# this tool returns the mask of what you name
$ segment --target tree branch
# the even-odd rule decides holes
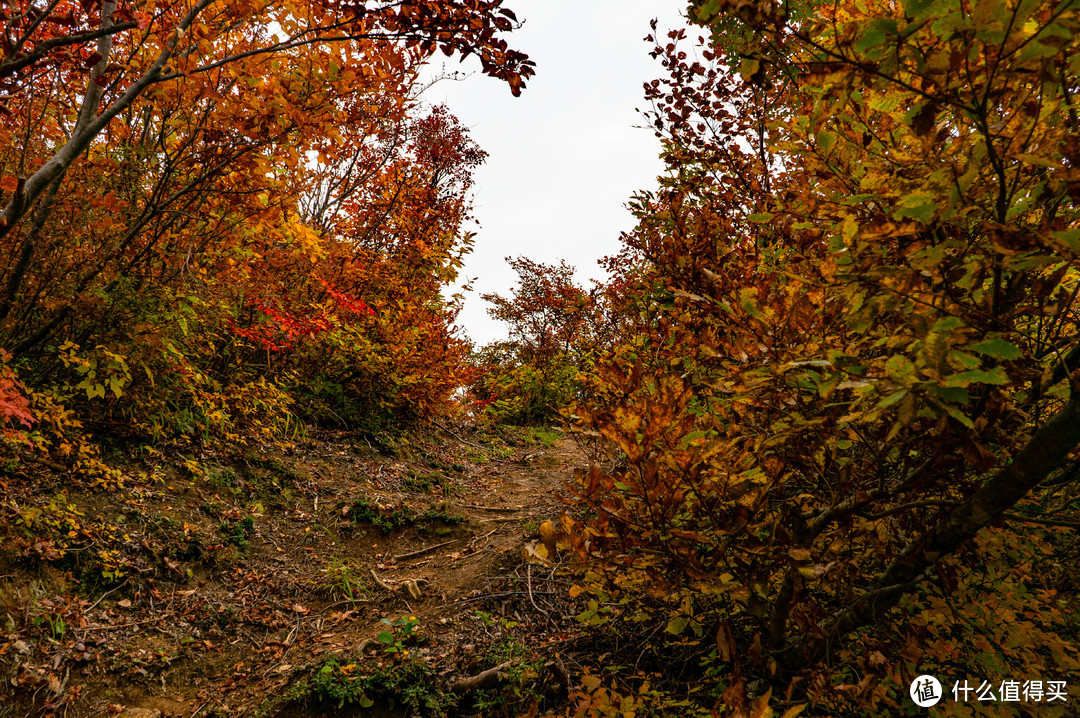
[[[1003,514],[1065,461],[1069,453],[1080,444],[1080,397],[1075,390],[1068,403],[1039,429],[1009,465],[1001,470],[965,501],[947,512],[925,533],[910,544],[890,565],[867,596],[874,595],[879,600],[867,601],[861,598],[838,614],[824,626],[824,636],[806,639],[788,646],[783,655],[783,663],[789,667],[816,661],[822,657],[830,641],[883,618],[896,604],[902,594],[942,558],[949,555],[974,536],[990,521]]]

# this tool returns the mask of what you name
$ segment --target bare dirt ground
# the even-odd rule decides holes
[[[559,648],[573,632],[565,597],[566,582],[546,553],[540,529],[564,510],[564,483],[585,459],[575,442],[552,431],[481,436],[432,427],[431,432],[374,443],[341,435],[309,439],[286,451],[258,449],[218,456],[209,451],[175,457],[149,472],[131,467],[113,484],[73,487],[54,475],[55,486],[42,488],[42,475],[15,474],[5,484],[0,592],[0,717],[34,715],[153,717],[346,715],[533,714],[565,695],[567,674]]]

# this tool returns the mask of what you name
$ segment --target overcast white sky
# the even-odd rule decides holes
[[[565,259],[577,268],[579,282],[603,276],[596,260],[619,250],[618,234],[633,227],[633,217],[624,207],[635,190],[653,187],[661,168],[658,142],[649,130],[635,128],[644,122],[636,110],[645,106],[642,84],[663,74],[661,66],[647,54],[652,46],[644,42],[651,18],[658,18],[662,32],[677,26],[686,0],[507,0],[525,26],[510,35],[512,47],[530,54],[538,70],[520,97],[514,98],[505,84],[476,72],[477,65],[449,60],[445,69],[475,71],[466,81],[440,81],[424,95],[429,104],[446,103],[490,157],[475,177],[475,214],[480,224],[473,253],[467,258],[464,275],[477,281],[458,322],[478,345],[506,336],[503,324],[489,318],[479,295],[488,291],[508,294],[517,276],[503,258],[521,255],[549,264]]]

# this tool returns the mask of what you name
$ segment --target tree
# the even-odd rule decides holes
[[[599,293],[581,288],[573,279],[574,269],[563,260],[557,265],[547,265],[521,257],[506,260],[518,275],[518,282],[509,298],[491,292],[481,296],[492,305],[488,310],[490,316],[508,324],[509,340],[486,346],[478,355],[479,378],[473,382],[472,391],[480,403],[493,403],[491,410],[507,421],[526,423],[553,421],[578,393],[576,374],[590,363],[601,339],[597,332]]]
[[[717,635],[716,661],[730,675],[729,705],[745,705],[743,670],[753,669],[788,695],[857,710],[896,704],[917,672],[1003,676],[1049,666],[1065,675],[1080,665],[1057,591],[1076,592],[1075,576],[1066,570],[1033,571],[1030,562],[1046,554],[1062,565],[1075,562],[1076,450],[1080,440],[1078,385],[1080,259],[1075,102],[1078,12],[1071,2],[957,4],[932,1],[868,7],[854,2],[812,7],[795,23],[784,4],[705,2],[691,6],[691,18],[714,32],[692,59],[678,30],[656,48],[670,75],[647,88],[669,171],[659,194],[638,198],[639,228],[626,239],[639,284],[628,300],[653,317],[648,335],[616,347],[592,377],[597,406],[577,411],[619,449],[621,469],[583,473],[580,497],[599,517],[574,534],[581,555],[612,571],[606,587],[635,597],[634,608],[664,617],[670,634]],[[1017,646],[991,617],[1023,613],[1031,640]],[[721,62],[742,55],[737,74]]]

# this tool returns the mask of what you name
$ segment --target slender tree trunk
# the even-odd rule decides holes
[[[780,656],[783,667],[790,669],[811,664],[823,658],[831,642],[857,629],[880,621],[930,568],[971,539],[987,524],[1013,506],[1031,490],[1064,464],[1069,453],[1080,445],[1080,391],[1074,388],[1072,396],[1064,408],[1043,425],[1013,460],[959,506],[945,511],[936,524],[909,545],[892,563],[877,581],[875,587],[824,625],[824,637],[813,637],[789,644]]]

